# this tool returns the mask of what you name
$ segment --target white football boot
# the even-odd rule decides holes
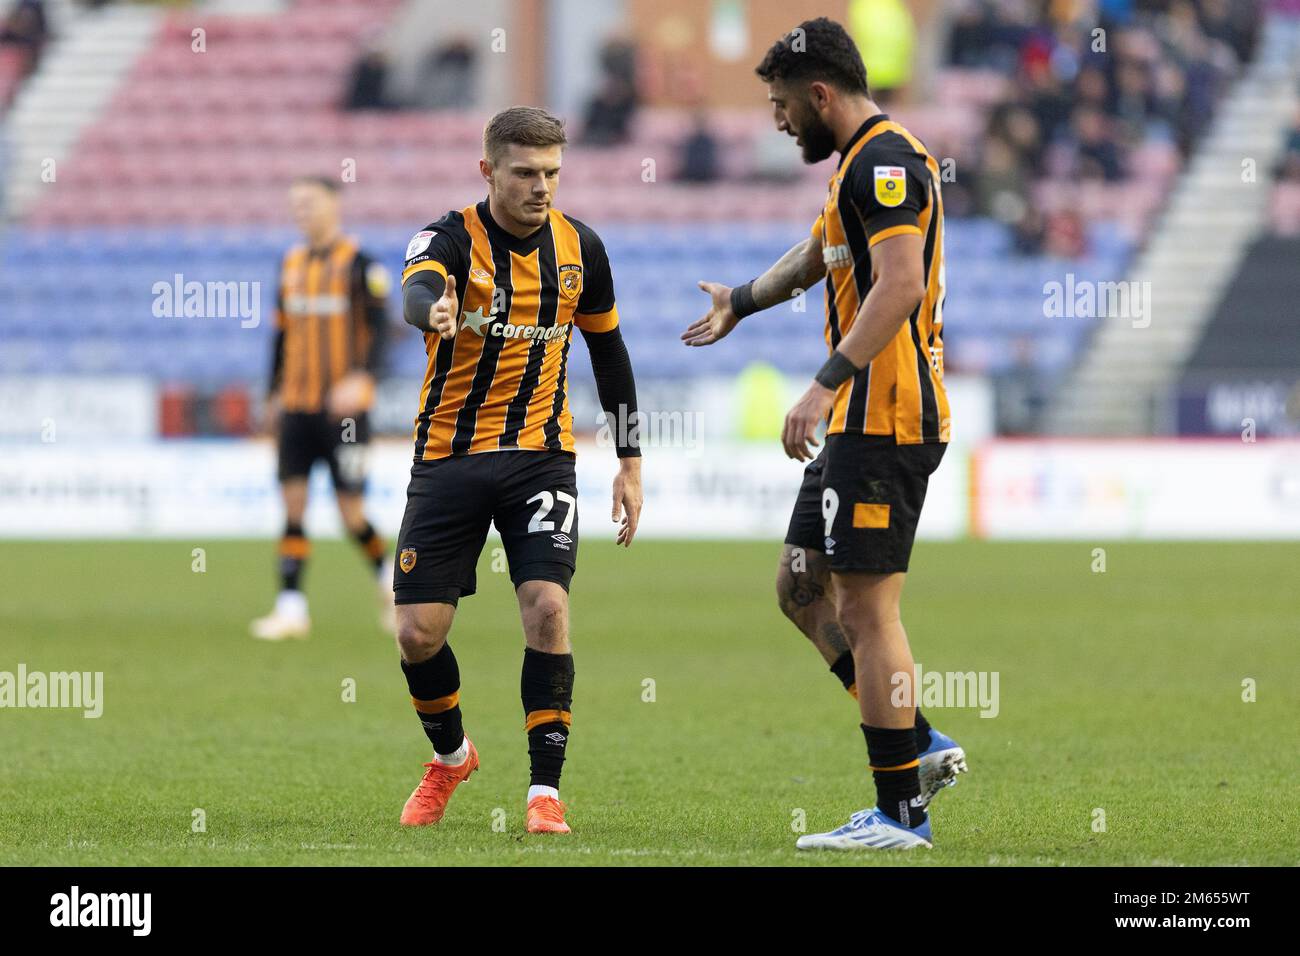
[[[310,625],[306,596],[301,591],[281,591],[277,597],[274,609],[270,615],[254,620],[250,626],[250,632],[253,637],[264,640],[277,641],[289,639],[303,639],[309,637]]]
[[[796,842],[796,849],[853,850],[932,848],[932,831],[929,817],[916,828],[906,828],[874,807],[853,814],[848,823],[832,831],[801,836]]]

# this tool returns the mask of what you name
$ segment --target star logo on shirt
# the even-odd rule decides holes
[[[472,311],[465,311],[463,314],[463,323],[462,327],[470,329],[481,337],[485,335],[483,327],[493,316],[493,314],[485,314],[481,306],[479,309]]]

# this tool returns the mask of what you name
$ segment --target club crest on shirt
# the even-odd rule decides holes
[[[416,564],[417,558],[417,553],[415,549],[407,548],[400,551],[399,561],[399,565],[403,573],[409,574]]]
[[[904,168],[891,166],[875,166],[874,171],[875,195],[878,202],[882,205],[888,207],[897,207],[906,199],[906,174]]]
[[[560,290],[566,299],[573,299],[581,292],[582,284],[582,266],[578,264],[563,264],[558,267]]]
[[[480,268],[474,268],[470,270],[470,277],[474,282],[487,283],[491,281],[492,275],[487,270]]]

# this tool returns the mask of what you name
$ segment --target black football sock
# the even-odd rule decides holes
[[[574,676],[573,654],[549,654],[526,647],[521,676],[521,691],[531,768],[530,784],[558,788],[569,734]]]
[[[377,573],[382,569],[387,553],[385,543],[368,521],[362,529],[354,533],[354,537],[358,545],[372,563]]]
[[[916,736],[916,744],[918,754],[923,753],[931,746],[931,738],[930,733],[931,727],[928,721],[924,717],[919,707],[917,707],[915,713],[914,731]]]
[[[461,709],[459,705],[460,676],[457,661],[448,643],[439,652],[427,660],[412,664],[402,661],[401,667],[406,677],[411,698],[424,729],[437,754],[446,755],[454,753],[461,745],[464,739]]]
[[[878,728],[862,725],[877,793],[877,806],[881,812],[905,826],[913,828],[924,822],[927,816],[920,804],[919,767],[917,756],[915,729]]]
[[[291,591],[300,591],[302,574],[311,550],[310,542],[305,536],[302,524],[288,522],[279,545],[279,570],[282,590]]]
[[[858,696],[856,686],[856,671],[854,659],[851,651],[845,650],[830,667],[831,672],[839,679],[848,693],[856,700]]]

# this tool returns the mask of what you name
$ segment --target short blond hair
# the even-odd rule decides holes
[[[493,116],[485,128],[483,136],[484,158],[495,165],[507,145],[540,146],[567,145],[567,140],[562,121],[543,109],[526,106],[516,106],[501,111]]]

